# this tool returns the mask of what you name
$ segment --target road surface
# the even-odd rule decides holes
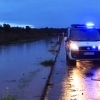
[[[76,62],[76,66],[68,66],[66,59],[65,48],[65,43],[66,42],[62,41],[61,48],[57,58],[57,60],[55,64],[53,72],[50,80],[52,84],[51,86],[48,86],[47,93],[44,100],[100,100],[100,64],[95,64],[91,61],[78,61]]]

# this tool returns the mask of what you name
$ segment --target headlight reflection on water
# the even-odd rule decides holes
[[[62,92],[62,96],[61,100],[72,100],[70,99],[75,100],[100,100],[100,81],[95,81],[91,80],[91,77],[88,77],[83,73],[86,72],[88,68],[92,68],[90,67],[94,65],[90,64],[90,62],[79,62],[81,61],[77,62],[77,66],[70,69],[72,70],[69,70],[69,75],[66,77],[64,79],[62,91],[64,92]],[[98,74],[97,76],[100,78],[100,69],[98,72],[96,69],[94,73],[95,75]],[[86,65],[88,66],[86,69]],[[94,76],[93,76],[93,77],[97,78]]]
[[[84,83],[84,82],[81,77],[82,77],[81,73],[77,68],[73,68],[73,69],[69,71],[69,75],[67,79],[66,76],[63,83],[63,92],[64,90],[63,94],[64,92],[62,99],[63,100],[72,100],[70,99],[75,100],[73,99],[80,100],[85,100],[83,95]],[[79,67],[79,64],[78,65]]]

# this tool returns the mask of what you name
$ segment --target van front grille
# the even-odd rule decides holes
[[[83,46],[78,48],[80,49],[78,50],[90,50],[88,51],[93,50],[98,50],[98,49],[97,45],[94,49],[92,46]]]

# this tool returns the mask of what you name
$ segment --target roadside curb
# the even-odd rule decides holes
[[[54,64],[51,68],[51,70],[47,80],[45,86],[41,97],[40,100],[44,100],[46,95],[47,95],[47,91],[49,86],[54,85],[52,84],[50,78],[51,80],[51,76],[54,68],[55,63],[59,53],[62,41],[62,39],[58,48],[58,51],[55,58],[54,59]]]

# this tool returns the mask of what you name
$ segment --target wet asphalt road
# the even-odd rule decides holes
[[[56,61],[53,72],[51,78],[51,82],[53,85],[48,87],[47,96],[46,94],[45,100],[100,100],[100,64],[95,64],[91,61],[78,61],[76,62],[76,66],[68,66],[66,59],[65,52],[65,43],[63,40],[62,43],[60,51],[58,55],[57,61]]]

